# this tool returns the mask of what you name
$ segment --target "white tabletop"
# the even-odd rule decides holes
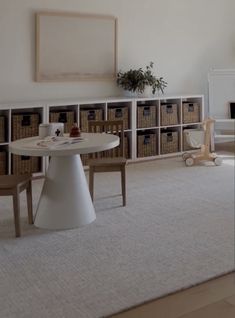
[[[83,140],[73,144],[62,145],[56,148],[51,149],[49,148],[45,148],[33,147],[33,145],[37,143],[34,142],[41,140],[37,135],[37,137],[33,137],[21,139],[10,143],[9,150],[13,153],[18,155],[33,156],[67,156],[79,154],[84,154],[102,151],[113,148],[119,145],[119,137],[111,134],[101,133],[82,133]]]

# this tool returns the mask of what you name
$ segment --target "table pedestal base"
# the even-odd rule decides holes
[[[51,157],[51,158],[38,206],[34,223],[36,227],[47,229],[70,229],[82,226],[90,223],[96,219],[96,217],[92,201],[90,195],[86,179],[81,161],[80,155],[72,155],[74,156]]]

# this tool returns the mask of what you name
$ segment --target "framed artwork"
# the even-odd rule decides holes
[[[116,78],[117,64],[117,18],[112,16],[59,12],[38,12],[36,15],[36,81],[41,82],[73,81],[82,80],[107,80]]]

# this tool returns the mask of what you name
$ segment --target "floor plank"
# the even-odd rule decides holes
[[[125,312],[112,316],[114,318],[157,318],[178,318],[183,316],[194,311],[198,310],[211,304],[217,303],[225,298],[230,300],[232,303],[233,299],[229,298],[235,294],[235,273],[229,274],[199,285],[163,298],[154,301]],[[224,300],[223,304],[219,304],[220,311],[229,311],[234,312],[229,308],[233,305],[228,302],[227,304]],[[224,309],[222,308],[227,307]]]
[[[235,294],[230,297],[225,299],[225,301],[229,303],[230,304],[234,305],[235,307]]]
[[[230,304],[229,303],[224,301],[220,301],[220,302],[215,303],[202,308],[203,309],[198,310],[182,316],[179,318],[223,318],[221,317],[228,318],[234,318],[235,316],[235,306]]]

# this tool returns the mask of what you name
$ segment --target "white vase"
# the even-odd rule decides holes
[[[152,92],[152,87],[150,86],[146,86],[144,92],[143,93],[143,97],[153,97],[154,95]]]
[[[134,91],[132,91],[124,90],[124,96],[127,97],[134,98],[138,97],[138,92]]]
[[[152,92],[152,87],[150,86],[146,86],[144,91],[142,93],[138,93],[138,97],[147,98],[154,97],[154,94]]]

